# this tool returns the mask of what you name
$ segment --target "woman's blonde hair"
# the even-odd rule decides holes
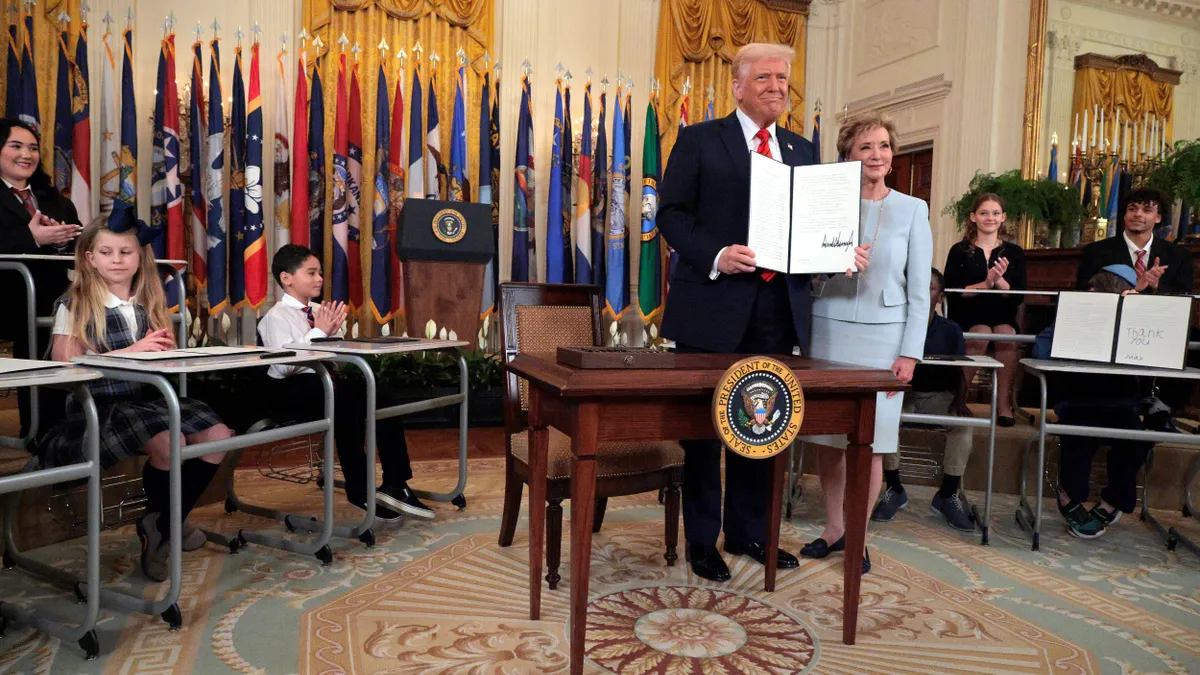
[[[96,268],[87,258],[101,232],[113,232],[108,228],[106,217],[95,218],[82,232],[76,242],[75,263],[75,277],[67,292],[66,302],[72,321],[70,337],[76,339],[93,351],[102,352],[108,350],[106,308],[109,289]],[[149,330],[169,328],[169,315],[166,308],[165,295],[151,246],[147,244],[138,246],[139,264],[132,281],[131,290],[136,302],[147,311]],[[137,240],[136,230],[112,234]],[[143,337],[135,334],[135,340]]]
[[[887,131],[891,147],[893,152],[898,152],[896,137],[896,131],[894,123],[876,112],[870,112],[850,118],[843,123],[839,131],[836,146],[839,158],[847,158],[856,138],[864,133],[881,127]]]

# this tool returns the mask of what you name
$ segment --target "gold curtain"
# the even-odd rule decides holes
[[[1076,64],[1072,120],[1078,115],[1081,124],[1085,110],[1088,116],[1088,142],[1090,146],[1096,107],[1104,111],[1106,127],[1105,138],[1113,144],[1112,131],[1116,111],[1120,110],[1122,135],[1126,120],[1130,123],[1130,133],[1134,122],[1139,123],[1138,144],[1142,143],[1140,125],[1144,123],[1148,113],[1151,118],[1165,118],[1165,128],[1161,138],[1173,140],[1174,87],[1178,82],[1178,72],[1159,68],[1146,56],[1110,58],[1085,55],[1080,57]]]
[[[407,54],[404,87],[404,135],[408,139],[414,57],[413,47],[421,43],[422,119],[427,126],[428,90],[431,71],[437,74],[436,91],[443,163],[449,160],[459,49],[464,51],[468,60],[466,114],[468,175],[474,199],[478,183],[480,93],[485,66],[482,56],[492,51],[494,0],[303,0],[303,21],[309,32],[325,43],[321,55],[321,74],[325,103],[326,185],[332,185],[332,153],[335,124],[339,45],[337,41],[344,32],[347,38],[347,93],[353,61],[349,46],[357,43],[362,50],[358,60],[359,85],[362,98],[363,152],[360,206],[360,265],[365,294],[370,287],[372,226],[371,207],[374,200],[376,97],[381,51],[377,47],[385,38],[389,46],[384,66],[391,104],[399,68],[398,52],[402,47]],[[327,279],[332,258],[332,210],[327,203],[325,218]],[[365,326],[374,324],[366,311],[359,312]],[[435,51],[440,59],[435,66],[429,59]],[[310,64],[315,54],[310,41],[308,48]]]
[[[36,76],[41,127],[41,156],[43,167],[52,177],[54,172],[53,137],[58,63],[59,59],[61,24],[55,17],[64,10],[71,18],[68,28],[68,53],[73,60],[81,23],[80,18],[80,0],[45,0],[34,4],[34,33],[32,43],[32,59]],[[7,13],[9,2],[4,2],[0,10],[5,16],[5,32],[0,41],[0,92],[21,84],[7,82],[8,50],[8,37],[7,28],[15,17],[17,24],[17,57],[19,62],[22,45],[25,39],[24,10],[15,15]],[[99,36],[94,28],[89,28],[89,40],[98,40]],[[15,117],[15,112],[4,110],[4,117]]]
[[[702,120],[707,103],[709,86],[713,89],[715,118],[727,115],[735,109],[731,88],[732,76],[730,65],[738,49],[743,45],[754,42],[780,43],[790,46],[796,50],[789,87],[789,111],[781,122],[798,133],[803,131],[805,52],[807,14],[769,8],[759,0],[662,0],[658,32],[655,72],[664,89],[662,157],[668,157],[677,135],[684,83],[690,77],[692,88],[689,98],[689,124]]]

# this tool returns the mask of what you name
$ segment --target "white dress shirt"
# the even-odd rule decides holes
[[[1122,236],[1127,246],[1131,260],[1130,265],[1136,269],[1137,255],[1137,251],[1145,251],[1143,258],[1143,263],[1148,270],[1154,264],[1150,257],[1150,251],[1153,241],[1153,233],[1147,241],[1144,247],[1140,248],[1131,240],[1126,232],[1122,232]]]
[[[756,136],[760,129],[759,125],[749,118],[741,109],[737,107],[736,115],[744,135],[750,153],[757,153],[759,145],[759,140]],[[766,129],[769,134],[768,142],[772,159],[782,162],[782,156],[776,130],[776,123],[772,122]],[[716,279],[720,274],[718,263],[721,256],[728,247],[723,247],[718,253],[714,261],[710,275],[710,279]]]
[[[278,349],[292,343],[311,343],[313,339],[328,337],[327,333],[319,328],[309,326],[304,303],[290,294],[284,294],[279,302],[274,305],[258,323],[258,336],[266,348]],[[269,369],[269,375],[279,380],[295,374],[313,373],[313,369],[300,366],[272,365]],[[334,333],[334,337],[341,337],[344,333],[344,325]],[[306,306],[315,310],[319,305],[311,302]]]
[[[0,179],[9,191],[15,190],[25,192],[34,205],[36,211],[38,207],[38,202],[35,195],[33,193],[31,186],[28,185],[24,188],[18,188],[5,179],[1,178]]]
[[[136,297],[132,297],[128,300],[123,300],[114,294],[109,292],[105,302],[106,309],[118,309],[129,331],[134,337],[135,341],[144,336],[136,335],[136,313],[134,307],[136,303]],[[73,328],[72,316],[65,303],[59,305],[55,313],[52,329],[52,335],[70,336]],[[89,349],[86,353],[91,354],[97,353]]]

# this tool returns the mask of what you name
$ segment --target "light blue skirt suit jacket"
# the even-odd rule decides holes
[[[880,201],[862,200],[861,208],[862,243],[872,243],[868,269],[849,278],[843,274],[830,276],[814,293],[812,342],[810,356],[817,359],[888,369],[899,356],[922,359],[930,306],[929,290],[933,250],[928,206],[924,201],[892,190]],[[902,394],[889,399],[881,392],[877,398],[874,453],[893,453],[897,451],[899,422],[903,401]],[[835,447],[846,447],[846,436],[814,436],[805,440]]]

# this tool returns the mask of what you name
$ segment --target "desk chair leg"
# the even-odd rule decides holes
[[[546,551],[547,565],[547,573],[545,577],[550,590],[555,590],[561,578],[559,571],[561,560],[562,526],[563,515],[562,500],[548,500],[546,513],[547,537],[547,547]]]
[[[666,487],[665,504],[665,536],[666,548],[665,559],[668,567],[673,567],[677,558],[677,549],[679,534],[679,522],[681,499],[681,483],[673,483]]]
[[[499,547],[507,547],[511,545],[513,540],[521,505],[524,482],[513,470],[511,457],[507,461],[502,519],[498,542]]]
[[[1196,517],[1200,518],[1200,514],[1196,509],[1192,507],[1192,485],[1200,471],[1200,454],[1193,458],[1185,479],[1184,486],[1184,498],[1181,512],[1184,517]]]
[[[592,532],[595,533],[599,533],[601,529],[608,501],[608,498],[597,498],[596,500],[595,513]]]

